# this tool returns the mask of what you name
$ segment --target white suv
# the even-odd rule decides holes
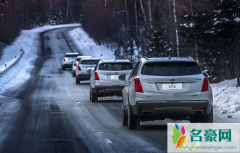
[[[79,62],[82,58],[91,58],[91,56],[77,56],[77,58],[76,58],[74,63],[72,65],[72,76],[75,77],[76,73],[76,68]]]
[[[98,97],[115,96],[122,96],[122,89],[124,88],[125,84],[125,83],[119,80],[118,81],[119,74],[124,73],[128,76],[129,76],[133,68],[132,63],[128,60],[122,60],[119,59],[115,60],[101,60],[98,64],[93,72],[91,72],[90,85],[90,99],[93,103],[98,101]]]
[[[76,53],[66,53],[63,58],[62,61],[62,70],[65,70],[65,68],[71,68],[73,63],[75,60],[75,58],[80,54]]]
[[[79,62],[78,64],[75,73],[76,71],[76,84],[79,84],[81,80],[82,81],[85,81],[90,79],[90,75],[87,71],[90,69],[91,70],[93,70],[99,61],[101,59],[97,58],[82,58]]]
[[[213,123],[213,108],[212,104],[213,100],[212,90],[209,84],[208,79],[201,71],[198,65],[191,57],[183,58],[168,58],[143,58],[138,61],[127,81],[125,82],[125,74],[121,74],[119,77],[126,85],[122,92],[123,96],[122,119],[123,127],[128,125],[129,129],[137,129],[140,125],[140,121],[164,120],[166,117],[175,120],[190,120],[190,122],[198,122]]]

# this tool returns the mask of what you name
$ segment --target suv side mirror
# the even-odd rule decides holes
[[[209,77],[209,75],[206,70],[202,72],[205,77]]]
[[[93,69],[88,69],[87,72],[89,74],[91,74],[92,70]]]
[[[120,81],[125,81],[126,77],[126,73],[122,73],[124,74],[119,74],[119,77],[118,77]]]

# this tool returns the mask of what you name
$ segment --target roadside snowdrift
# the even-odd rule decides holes
[[[72,39],[75,44],[83,55],[95,57],[103,59],[115,59],[114,52],[111,50],[102,45],[97,45],[94,40],[90,38],[86,32],[81,28],[77,28],[68,32],[69,35]]]
[[[212,89],[213,89],[214,107],[215,108],[216,108],[219,113],[224,114],[225,114],[227,118],[228,115],[232,115],[233,118],[238,118],[240,114],[240,87],[236,87],[237,85],[237,79],[232,79],[234,80],[226,80],[222,82],[215,84],[211,84]]]

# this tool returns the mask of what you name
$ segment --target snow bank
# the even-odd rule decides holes
[[[219,113],[226,114],[226,116],[228,115],[232,115],[233,118],[235,118],[239,117],[240,113],[240,87],[236,87],[237,85],[237,79],[232,79],[234,80],[226,80],[222,82],[215,84],[211,84],[211,86],[213,90],[214,103],[214,108],[216,108]]]
[[[76,45],[82,54],[86,56],[90,56],[99,58],[104,59],[115,59],[114,53],[115,52],[102,45],[97,45],[94,40],[90,38],[88,34],[81,28],[77,28],[68,32],[69,36],[71,37],[73,41]]]
[[[0,78],[0,94],[10,90],[16,89],[20,88],[18,87],[27,81],[30,77],[30,73],[31,71],[34,67],[34,62],[37,58],[37,54],[41,46],[40,45],[40,38],[39,34],[42,32],[53,29],[57,28],[72,27],[80,26],[80,24],[71,24],[67,25],[47,26],[46,26],[30,30],[22,30],[19,37],[17,37],[15,41],[9,46],[5,48],[4,47],[3,55],[0,61],[0,68],[2,72],[5,68],[5,61],[8,65],[16,61],[15,56],[19,56],[21,48],[25,51],[20,61],[12,68]]]
[[[20,51],[19,53],[14,53],[16,54],[13,59],[8,60],[4,60],[9,62],[5,62],[5,64],[1,64],[0,67],[0,77],[15,65],[21,58],[24,53],[24,51]],[[6,54],[9,55],[11,54]]]

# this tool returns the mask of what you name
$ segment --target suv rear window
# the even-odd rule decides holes
[[[83,60],[82,59],[81,64],[85,65],[83,64],[88,65],[88,64],[91,65],[98,64],[99,60]]]
[[[111,71],[115,71],[128,70],[132,70],[133,68],[132,64],[130,63],[103,63],[99,65],[99,70]]]
[[[147,63],[143,66],[142,70],[142,74],[145,75],[165,76],[176,76],[191,75],[200,74],[201,72],[199,66],[198,67],[197,63],[191,62],[155,62],[153,63]]]
[[[77,54],[75,55],[65,55],[65,57],[77,57],[79,55]]]

